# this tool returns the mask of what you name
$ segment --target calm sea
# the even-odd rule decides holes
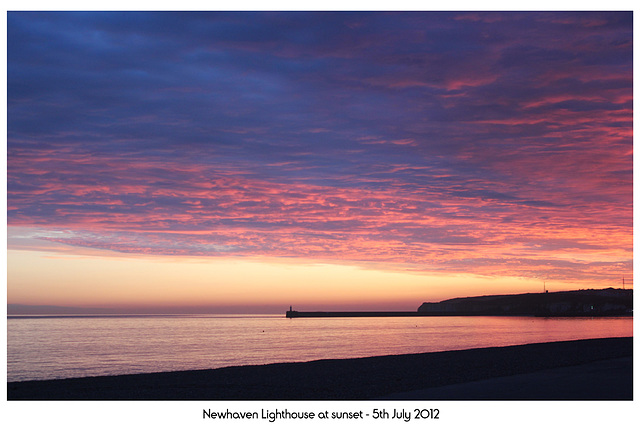
[[[427,352],[591,338],[632,336],[633,321],[632,317],[600,318],[466,317],[411,317],[287,319],[280,315],[183,315],[175,316],[53,317],[9,317],[7,321],[7,380],[14,381],[213,368],[242,365]]]

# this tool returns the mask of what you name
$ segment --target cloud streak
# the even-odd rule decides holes
[[[295,257],[399,265],[419,270],[608,282],[632,270],[632,26],[631,13],[8,13],[8,226],[33,228],[37,237],[58,243],[133,253],[185,255]]]

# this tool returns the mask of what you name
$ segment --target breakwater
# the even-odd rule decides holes
[[[413,311],[353,311],[331,312],[311,312],[293,311],[291,310],[286,312],[286,318],[311,318],[318,317],[316,318],[329,317],[405,317],[426,316],[429,314]]]

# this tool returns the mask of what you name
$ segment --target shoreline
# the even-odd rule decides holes
[[[418,393],[439,388],[524,375],[535,379],[538,372],[556,372],[546,384],[549,388],[543,392],[526,392],[507,396],[508,390],[487,391],[484,400],[512,400],[523,399],[556,400],[609,399],[632,400],[632,373],[633,337],[624,337],[541,343],[451,351],[344,359],[330,359],[302,362],[229,367],[214,369],[33,381],[11,382],[7,384],[7,400],[359,400],[392,398],[399,393]],[[593,370],[580,370],[582,366],[606,362],[620,362],[615,371],[619,381],[615,386],[590,383],[594,376]],[[568,398],[555,389],[567,385],[567,378],[573,371],[576,389]],[[611,369],[600,365],[599,375],[607,382]],[[453,400],[463,398],[453,390],[442,398]],[[422,394],[428,398],[438,397],[432,393]],[[580,377],[585,372],[592,372],[586,376]]]

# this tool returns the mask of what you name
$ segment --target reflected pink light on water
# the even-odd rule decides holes
[[[122,317],[8,319],[8,381],[180,370],[215,368],[229,366],[429,352],[595,338],[632,336],[633,319],[629,317],[605,318],[463,317],[287,319],[282,316],[228,316]]]

